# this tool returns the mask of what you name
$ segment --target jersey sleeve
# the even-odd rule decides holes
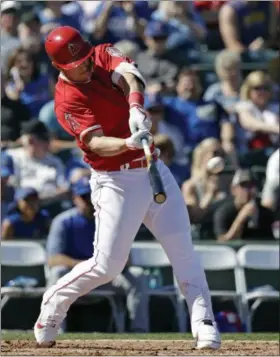
[[[126,72],[134,74],[145,86],[146,84],[144,79],[137,67],[137,64],[130,58],[126,56],[118,49],[114,45],[110,44],[100,45],[100,54],[102,58],[102,62],[104,63],[105,69],[111,73],[112,82],[117,85],[121,76]]]
[[[88,133],[96,130],[101,129],[101,125],[97,122],[95,117],[92,111],[86,104],[87,103],[62,103],[57,107],[55,109],[56,115],[59,122],[64,129],[71,135],[75,137],[79,140],[82,141]]]

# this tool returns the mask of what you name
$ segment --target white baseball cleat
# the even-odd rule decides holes
[[[221,339],[220,334],[217,328],[216,323],[211,321],[212,320],[203,320],[199,325],[198,327],[196,340],[196,344],[195,348],[198,349],[219,349],[221,345]]]
[[[49,348],[54,346],[56,344],[55,340],[57,336],[59,328],[59,324],[55,323],[55,321],[52,321],[44,323],[45,322],[40,321],[40,316],[34,326],[34,333],[37,343],[37,347],[45,348]]]

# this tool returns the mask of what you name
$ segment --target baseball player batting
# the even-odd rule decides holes
[[[72,271],[63,277],[44,294],[40,314],[34,328],[35,336],[39,347],[53,347],[60,326],[66,315],[69,308],[74,301],[91,290],[112,280],[123,270],[127,261],[133,240],[143,222],[146,226],[159,241],[168,255],[181,290],[186,300],[191,318],[192,333],[195,340],[197,349],[218,349],[222,343],[213,315],[210,295],[204,272],[193,249],[188,213],[178,185],[167,167],[159,160],[150,134],[151,122],[143,108],[145,81],[132,60],[126,57],[110,44],[104,44],[94,47],[82,38],[81,34],[72,27],[56,27],[48,36],[45,43],[46,50],[53,64],[60,72],[55,92],[55,112],[60,125],[70,134],[75,137],[77,144],[84,153],[84,159],[92,168],[90,183],[92,192],[92,202],[96,211],[96,235],[94,241],[94,254],[92,258],[75,266]],[[148,164],[143,148],[143,143],[149,147],[164,190],[158,203],[154,198],[151,181],[147,169]]]

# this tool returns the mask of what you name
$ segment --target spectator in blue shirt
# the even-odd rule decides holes
[[[13,187],[9,185],[9,181],[10,177],[14,174],[13,162],[12,158],[4,152],[1,152],[1,222],[2,222],[8,211],[9,205],[13,201],[14,195],[14,191]]]
[[[89,183],[89,178],[85,176],[72,185],[73,200],[75,207],[60,214],[53,220],[47,241],[48,264],[50,269],[49,284],[54,284],[57,280],[68,272],[79,263],[88,259],[92,258],[94,247],[93,243],[96,226],[95,225],[94,210],[91,201],[91,191]],[[142,270],[137,268],[126,268],[122,274],[117,277],[114,281],[108,284],[108,288],[113,289],[123,294],[127,294],[127,306],[131,320],[131,330],[136,331],[148,331],[148,312],[147,295],[145,294],[146,284],[146,280]]]
[[[223,148],[227,154],[235,155],[235,151],[233,143],[234,135],[233,125],[229,121],[228,115],[220,104],[215,101],[206,101],[202,99],[202,87],[198,75],[194,70],[186,69],[182,69],[179,76],[176,90],[177,92],[177,97],[164,97],[164,103],[183,116],[187,127],[186,131],[188,135],[187,142],[190,150],[192,150],[203,140],[210,137],[221,140]]]
[[[198,43],[205,39],[206,35],[206,27],[203,19],[200,15],[195,9],[191,1],[161,1],[158,8],[152,15],[153,19],[165,22],[170,28],[170,32],[167,43],[167,47],[170,49],[174,49],[176,48],[183,47],[187,49],[196,47]]]
[[[104,1],[99,4],[94,14],[95,23],[95,27],[93,31],[93,39],[96,41],[114,43],[126,39],[136,41],[139,45],[143,46],[143,37],[145,26],[151,15],[152,11],[147,1]]]
[[[15,203],[6,216],[2,224],[2,240],[23,238],[24,239],[43,239],[48,231],[50,220],[48,212],[40,208],[40,203],[38,193],[36,190],[30,187],[25,187],[17,190],[15,194]]]

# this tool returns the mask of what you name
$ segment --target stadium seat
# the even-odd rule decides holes
[[[238,279],[238,265],[235,250],[230,247],[216,244],[218,245],[195,245],[194,249],[198,254],[202,265],[205,271],[206,276],[212,299],[213,298],[225,298],[233,301],[235,305],[242,322],[246,321],[245,320],[244,312],[242,304],[242,297]]]
[[[46,265],[46,255],[44,247],[39,242],[25,241],[3,241],[1,244],[1,311],[11,298],[32,298],[41,297],[44,293],[46,289],[46,278],[48,275],[48,269]],[[124,325],[122,309],[118,307],[115,301],[116,293],[110,290],[100,288],[88,293],[85,297],[91,301],[99,298],[103,298],[107,299],[112,310],[112,318],[114,321],[118,332],[124,332]],[[28,287],[24,286],[4,286],[10,281],[20,276],[37,279],[37,285]]]
[[[134,242],[131,249],[130,256],[130,266],[139,266],[144,268],[149,269],[157,268],[163,270],[164,268],[168,268],[172,269],[170,262],[161,245],[157,242]],[[183,299],[181,298],[180,293],[176,279],[172,271],[172,284],[166,285],[163,282],[163,286],[148,290],[149,296],[165,297],[170,299],[172,303],[175,310],[178,326],[180,332],[186,332],[187,328],[187,316],[185,312],[184,303]]]
[[[240,285],[242,290],[243,300],[243,304],[246,310],[246,323],[248,332],[252,332],[252,323],[254,314],[263,301],[278,301],[280,296],[279,293],[280,288],[279,277],[279,245],[248,244],[239,249],[237,256],[240,269],[239,273]],[[252,302],[251,308],[248,303]]]
[[[17,298],[22,297],[33,298],[42,296],[45,291],[45,265],[46,261],[45,250],[39,243],[30,241],[3,241],[1,244],[1,310],[11,298]],[[35,286],[12,286],[6,286],[9,281],[13,280],[20,276],[36,279],[35,280]]]

